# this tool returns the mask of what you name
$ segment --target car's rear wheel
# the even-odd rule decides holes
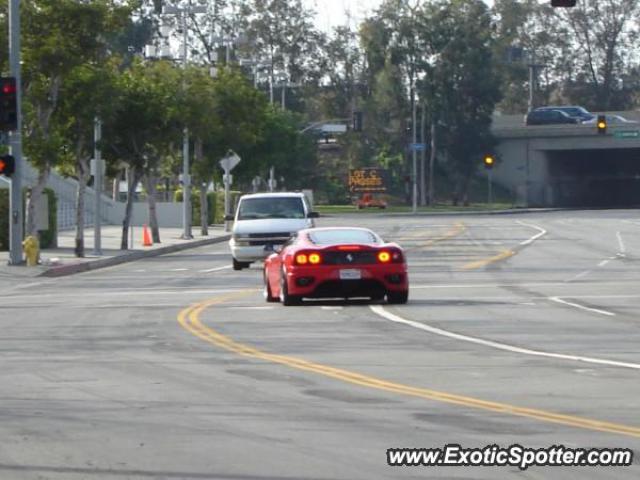
[[[263,276],[264,280],[264,289],[263,294],[266,301],[266,302],[271,303],[278,302],[279,298],[272,295],[272,293],[269,282],[268,277],[268,276],[265,269],[265,271]]]
[[[299,305],[302,300],[300,296],[292,295],[289,294],[288,289],[286,278],[286,275],[284,271],[282,271],[280,281],[280,300],[284,306],[288,306]]]
[[[403,304],[407,303],[408,299],[408,291],[401,291],[399,292],[388,292],[387,295],[387,302],[390,304]]]

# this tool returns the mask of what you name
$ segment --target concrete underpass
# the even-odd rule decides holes
[[[617,207],[640,206],[640,148],[632,149],[615,149],[560,151],[546,151],[548,165],[549,179],[554,191],[554,203],[559,206]]]
[[[522,126],[522,116],[510,116],[494,122],[493,132],[499,142],[497,149],[498,163],[493,176],[495,182],[513,191],[517,206],[547,207],[640,207],[640,123],[631,123],[609,127],[606,135],[599,135],[593,125],[574,125]],[[635,112],[624,112],[623,116],[632,119]]]

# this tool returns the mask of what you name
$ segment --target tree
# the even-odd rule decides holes
[[[22,49],[24,64],[25,101],[24,106],[25,152],[39,172],[37,183],[33,188],[27,205],[26,234],[36,235],[35,206],[40,198],[52,167],[59,162],[63,141],[58,128],[54,123],[54,114],[59,105],[61,89],[66,78],[74,68],[87,62],[97,60],[97,56],[104,48],[105,36],[120,29],[130,12],[128,4],[118,5],[108,0],[96,0],[88,3],[72,0],[36,0],[22,4]]]
[[[493,68],[491,19],[486,5],[480,0],[443,0],[426,6],[425,21],[430,28],[423,29],[425,43],[434,54],[429,60],[428,82],[422,85],[423,94],[432,110],[431,117],[442,120],[446,125],[444,141],[455,179],[455,188],[453,200],[456,205],[460,199],[466,204],[468,200],[468,189],[470,178],[477,169],[481,155],[493,147],[494,140],[490,133],[491,117],[500,95],[498,78]]]
[[[60,102],[55,114],[56,122],[59,126],[65,145],[60,163],[63,168],[65,157],[72,163],[74,174],[78,181],[78,188],[76,200],[76,225],[75,254],[80,257],[84,257],[85,197],[86,186],[89,179],[89,161],[93,156],[93,143],[94,121],[98,118],[108,123],[112,115],[114,105],[111,100],[116,96],[115,83],[115,66],[110,63],[96,64],[92,62],[77,66],[69,72],[60,90]],[[97,195],[102,192],[93,185]],[[96,217],[101,212],[95,212]],[[72,148],[65,148],[68,144]]]
[[[121,241],[121,249],[126,250],[128,246],[128,232],[136,187],[143,177],[154,177],[163,152],[168,150],[171,139],[179,136],[175,119],[176,101],[179,95],[177,90],[180,86],[180,77],[176,68],[168,62],[162,61],[147,63],[137,60],[132,64],[131,68],[120,75],[117,82],[118,97],[112,124],[108,128],[110,141],[108,146],[115,157],[128,165],[129,176],[127,201]],[[159,241],[158,229],[155,220],[155,204],[152,198],[149,204],[152,228],[157,236],[155,240]],[[148,192],[149,198],[153,197],[153,192]],[[150,184],[147,180],[148,189]]]

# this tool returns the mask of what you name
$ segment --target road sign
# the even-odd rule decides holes
[[[640,137],[640,131],[636,130],[628,130],[626,131],[614,131],[614,138],[636,138]]]
[[[226,156],[220,160],[219,164],[224,171],[228,173],[239,163],[240,163],[241,159],[236,153],[230,150]]]
[[[386,169],[368,167],[368,168],[351,169],[349,173],[348,184],[350,191],[355,193],[368,192],[386,192],[388,183],[387,180],[388,177]]]
[[[412,143],[410,144],[410,148],[411,150],[420,151],[424,151],[426,148],[426,144],[424,143]]]

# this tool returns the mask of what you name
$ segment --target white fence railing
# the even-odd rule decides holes
[[[76,224],[76,200],[78,184],[77,180],[70,178],[65,178],[52,171],[47,182],[47,187],[53,189],[56,194],[58,202],[57,208],[58,230],[62,230],[74,228]],[[124,204],[113,200],[102,193],[101,198],[101,208],[100,217],[103,224],[120,224],[124,216]],[[95,191],[87,186],[85,201],[85,224],[89,226],[93,225],[95,213]],[[23,185],[28,186],[36,185],[38,173],[27,161],[23,163]]]

